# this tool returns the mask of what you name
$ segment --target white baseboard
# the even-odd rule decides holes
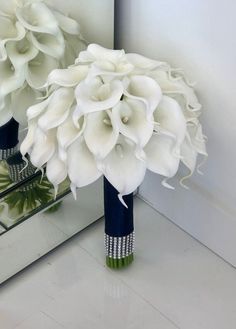
[[[188,181],[189,191],[183,188],[174,180],[175,190],[171,190],[166,188],[161,185],[161,177],[152,173],[148,173],[143,183],[139,189],[139,196],[143,199],[158,211],[195,238],[236,268],[236,220],[235,215],[218,202],[208,195],[207,192],[202,190],[192,182]]]

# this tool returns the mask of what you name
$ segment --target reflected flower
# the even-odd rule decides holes
[[[86,43],[80,33],[80,28],[79,23],[50,7],[42,0],[1,0],[0,11],[0,68],[1,72],[0,83],[0,127],[5,121],[13,116],[20,124],[25,124],[26,120],[26,110],[29,105],[25,101],[25,93],[26,89],[29,96],[29,100],[33,100],[32,105],[35,104],[34,97],[42,98],[45,93],[45,89],[48,75],[53,70],[59,68],[61,69],[73,64],[79,53],[79,51],[85,49]],[[15,102],[7,106],[15,96],[18,90],[24,90],[23,97],[19,97],[18,101],[20,110],[18,114]],[[25,88],[25,84],[29,86],[31,90]],[[9,98],[11,92],[15,95]]]

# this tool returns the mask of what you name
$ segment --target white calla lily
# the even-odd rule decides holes
[[[208,155],[206,150],[205,139],[202,133],[202,127],[198,120],[196,119],[195,118],[195,122],[191,122],[187,125],[187,129],[186,136],[181,146],[181,160],[184,164],[190,171],[189,177],[193,174],[193,173],[195,169],[197,160],[197,155],[200,154],[204,156],[205,157],[209,156]]]
[[[180,155],[180,147],[184,140],[186,132],[186,121],[184,116],[182,110],[177,102],[173,99],[167,96],[163,96],[162,99],[154,113],[154,119],[157,124],[158,122],[157,130],[159,130],[159,133],[153,135],[146,147],[144,148],[146,154],[147,168],[154,172],[167,177],[173,177],[176,173],[178,169],[181,156]]]
[[[144,178],[146,170],[146,166],[144,162],[140,160],[134,155],[135,149],[135,144],[127,139],[120,135],[118,140],[114,148],[102,162],[101,170],[107,179],[116,189],[119,193],[120,200],[122,200],[122,196],[129,194],[135,191],[138,186],[140,185]]]
[[[78,54],[86,48],[88,44],[86,40],[85,41],[81,35],[77,36],[66,34],[64,34],[65,44],[65,49],[63,57],[60,60],[61,65],[62,63],[62,67],[67,67],[75,63],[75,58],[77,58]]]
[[[80,109],[80,107],[76,106],[75,106],[73,111],[72,114],[72,120],[74,125],[79,129],[81,129],[81,126],[80,121],[82,117],[84,122],[86,117]]]
[[[50,34],[33,32],[29,32],[29,38],[33,45],[39,50],[43,53],[57,59],[61,59],[64,53],[65,49],[65,41],[62,32],[59,30],[57,34],[55,35]]]
[[[44,113],[53,96],[53,94],[48,97],[48,98],[41,102],[37,104],[33,105],[30,106],[27,110],[27,117],[29,122],[34,119],[35,119],[41,115],[43,113]]]
[[[7,58],[7,52],[5,46],[9,41],[17,41],[21,40],[25,37],[26,33],[26,31],[22,25],[18,22],[14,24],[12,20],[6,17],[1,17],[1,14],[0,17],[0,61],[5,61]]]
[[[154,71],[153,71],[149,74],[160,86],[163,92],[163,94],[171,95],[172,96],[176,95],[180,95],[184,97],[186,109],[190,111],[198,111],[201,109],[201,105],[198,100],[196,96],[192,87],[188,85],[184,82],[183,78],[179,79],[173,78],[172,79],[168,71],[162,70],[156,70]]]
[[[1,40],[15,38],[17,34],[16,31],[15,25],[13,21],[8,17],[1,15],[1,12],[0,15],[0,38]]]
[[[79,83],[79,84],[76,88],[75,93],[78,105],[83,113],[88,113],[102,110],[106,110],[115,106],[119,102],[121,97],[123,93],[123,86],[122,82],[118,80],[112,81],[109,83],[104,84],[99,78],[95,78],[87,82],[86,80]]]
[[[191,176],[193,173],[195,169],[197,160],[197,151],[194,149],[189,136],[186,136],[186,137],[181,146],[181,154],[182,158],[181,160],[184,165],[190,170],[190,172],[189,176]]]
[[[79,136],[83,133],[85,126],[85,121],[84,116],[81,115],[77,120],[77,124],[75,126],[73,119],[71,115],[69,115],[65,121],[59,126],[57,132],[57,136],[59,152],[59,156],[61,160],[66,161],[67,157],[67,149],[75,140],[79,138]],[[71,107],[71,112],[73,112],[75,108]]]
[[[63,15],[59,12],[55,10],[53,10],[53,14],[55,17],[57,21],[60,28],[65,32],[72,35],[79,35],[80,31],[80,26],[78,22],[77,22],[73,19],[67,16]]]
[[[88,66],[78,66],[73,67],[73,66],[66,69],[57,69],[52,71],[49,75],[47,80],[47,84],[48,86],[54,84],[65,87],[74,87],[86,77],[88,72]]]
[[[58,68],[58,62],[55,58],[47,56],[43,53],[39,53],[35,58],[28,63],[28,69],[26,73],[26,79],[28,83],[32,88],[37,89],[42,89],[42,87],[46,84],[47,78],[50,72],[55,69]]]
[[[101,46],[97,44],[89,44],[87,48],[87,50],[83,51],[80,53],[78,58],[75,63],[86,63],[98,61],[102,61],[105,59],[110,62],[114,64],[120,62],[123,58],[125,61],[125,54],[124,50],[118,50],[108,49]]]
[[[154,112],[154,119],[157,124],[160,125],[160,128],[165,130],[169,132],[175,136],[177,145],[179,147],[183,141],[185,137],[186,129],[186,120],[184,116],[183,112],[177,101],[176,101],[172,98],[167,96],[163,96],[157,108]]]
[[[34,143],[34,138],[37,127],[37,121],[32,119],[28,121],[28,128],[26,136],[22,142],[20,146],[20,151],[24,159],[26,160],[25,155],[30,152],[30,150],[32,147]]]
[[[38,55],[38,49],[34,47],[34,46],[26,37],[21,40],[17,42],[13,42],[11,41],[6,44],[6,47],[7,53],[11,62],[15,69],[20,68],[27,63],[33,59]]]
[[[68,147],[68,174],[72,184],[71,187],[75,196],[75,187],[82,187],[92,183],[98,179],[102,174],[98,169],[93,155],[89,150],[85,142],[83,137],[81,136]]]
[[[31,31],[42,33],[46,33],[55,35],[57,34],[59,29],[57,21],[52,12],[47,6],[47,5],[42,2],[36,1],[32,2],[22,6],[17,7],[15,12],[17,18],[22,25],[27,29]]]
[[[93,63],[88,75],[88,80],[93,78],[99,75],[103,77],[102,78],[104,82],[108,82],[112,81],[116,77],[120,77],[125,76],[131,72],[134,68],[133,65],[127,62],[122,62],[116,65],[108,61],[104,60],[100,60]]]
[[[128,79],[124,80],[124,85],[125,83],[126,87],[124,91],[124,95],[131,98],[135,99],[140,100],[147,106],[147,117],[150,119],[154,111],[158,105],[160,101],[162,96],[162,92],[161,89],[154,79],[150,78],[146,76],[138,75],[134,76],[132,76]]]
[[[38,126],[37,128],[34,135],[34,142],[32,148],[29,152],[31,161],[33,165],[37,168],[41,168],[50,160],[54,153],[56,149],[55,145],[56,131],[57,130],[51,130],[46,133],[44,133]]]
[[[192,144],[198,153],[203,155],[207,156],[206,146],[205,141],[206,139],[202,131],[202,127],[198,119],[193,119],[193,120],[188,122],[187,125],[187,131],[191,140]]]
[[[6,60],[2,62],[0,60],[0,73],[1,71],[0,78],[0,95],[3,96],[7,95],[13,91],[21,87],[23,84],[25,80],[26,72],[26,68],[24,67],[15,69],[9,59]]]
[[[123,50],[110,50],[95,44],[90,44],[86,51],[82,51],[79,56],[77,63],[88,63],[92,61],[90,70],[88,74],[88,80],[89,80],[99,75],[102,77],[104,82],[109,82],[116,77],[120,77],[125,76],[133,71],[134,67],[126,58],[125,54]]]
[[[57,194],[58,186],[61,183],[66,179],[67,175],[67,168],[64,162],[61,161],[56,151],[52,157],[51,157],[47,163],[46,168],[46,174],[48,179],[53,185],[55,190],[55,194]]]
[[[117,141],[119,135],[119,131],[117,123],[113,118],[112,112],[109,110],[105,111],[101,111],[90,113],[86,116],[86,124],[84,132],[84,138],[86,143],[88,147],[95,157],[95,158],[100,160],[105,158],[108,154],[114,147]]]
[[[17,4],[15,0],[1,0],[1,4],[0,15],[5,16],[11,18],[14,14],[15,10],[17,6]]]
[[[135,99],[131,99],[125,96],[121,102],[113,108],[113,112],[114,120],[117,124],[119,128],[120,133],[128,138],[133,141],[136,145],[142,149],[147,143],[152,136],[154,127],[153,118],[150,118],[153,120],[147,120],[146,107],[144,103],[139,100]]]
[[[23,87],[11,93],[11,106],[12,112],[14,119],[18,122],[23,126],[26,126],[27,122],[27,118],[26,109],[27,109],[31,106],[39,102],[38,98],[42,96],[42,93],[29,87],[28,85],[24,85]]]
[[[52,97],[49,102],[46,110],[39,119],[38,122],[39,127],[44,131],[57,127],[65,121],[69,114],[70,109],[74,101],[74,90],[71,88],[65,88],[61,87],[54,92]]]
[[[133,53],[125,54],[128,61],[132,64],[135,69],[134,74],[144,74],[149,71],[163,66],[167,66],[167,64],[166,63],[150,59],[141,55]]]
[[[168,135],[160,134],[154,134],[151,138],[147,145],[145,146],[144,150],[146,154],[146,164],[148,169],[158,174],[162,175],[166,177],[173,177],[176,173],[179,167],[180,157],[174,151],[175,144],[175,140]]]
[[[6,124],[12,117],[12,113],[10,109],[10,96],[8,96],[4,98],[4,100],[2,99],[0,107],[0,126],[2,126]]]

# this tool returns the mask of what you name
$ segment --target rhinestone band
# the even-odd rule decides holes
[[[16,182],[20,182],[24,180],[30,176],[35,172],[36,169],[30,162],[24,170],[22,169],[24,168],[26,164],[23,161],[22,163],[9,165],[9,173],[12,180],[12,181]]]
[[[114,237],[110,236],[105,233],[104,237],[106,252],[106,256],[107,256],[114,259],[120,259],[126,257],[130,255],[134,252],[134,245],[135,235],[133,231],[132,233],[126,236],[120,237]]]
[[[15,147],[7,149],[0,149],[0,161],[6,159],[10,156],[16,153],[17,149],[17,146],[15,146]]]
[[[35,182],[28,183],[23,185],[24,186],[19,187],[19,191],[25,192],[32,191],[32,189],[34,189],[37,185],[37,181],[33,181]]]

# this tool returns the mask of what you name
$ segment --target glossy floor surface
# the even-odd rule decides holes
[[[136,256],[135,261],[130,267],[120,271],[114,271],[107,269],[104,265],[103,230],[102,220],[76,236],[69,241],[4,284],[0,288],[0,329],[58,329],[62,328],[73,329],[210,329],[236,329],[236,270],[151,208],[141,200],[136,199],[135,205],[136,223]]]

